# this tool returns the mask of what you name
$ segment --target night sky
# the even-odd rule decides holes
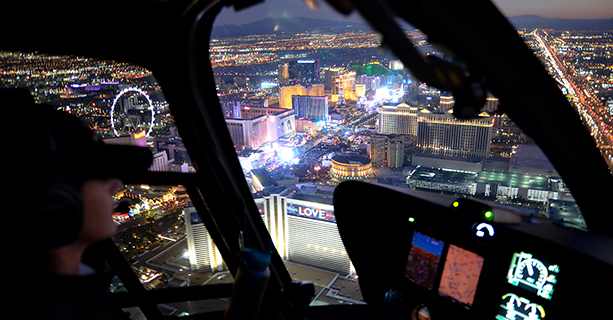
[[[592,19],[613,18],[613,0],[497,0],[493,1],[504,14],[509,17],[526,14],[538,15],[542,17],[549,18]],[[276,18],[285,17],[305,17],[315,19],[358,21],[362,20],[354,14],[347,18],[335,13],[324,0],[314,1],[320,4],[319,10],[310,10],[303,0],[268,0],[263,3],[238,13],[233,12],[231,8],[224,9],[216,21],[215,25],[234,24],[242,24],[262,20],[269,16]]]

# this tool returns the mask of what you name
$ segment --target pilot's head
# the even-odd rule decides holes
[[[33,251],[54,249],[69,245],[87,245],[113,235],[117,228],[112,219],[114,203],[112,197],[123,185],[121,178],[146,172],[152,161],[151,152],[146,148],[106,144],[81,120],[74,115],[57,110],[51,106],[34,104],[31,96],[26,92],[0,92],[0,106],[3,110],[6,133],[10,135],[8,154],[13,165],[5,168],[8,180],[4,187],[16,205],[15,212],[10,213],[11,232],[19,243],[28,244]]]

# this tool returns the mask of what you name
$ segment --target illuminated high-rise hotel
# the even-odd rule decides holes
[[[416,146],[420,151],[436,155],[460,157],[471,157],[483,159],[489,157],[490,151],[493,122],[493,117],[486,113],[481,113],[477,119],[465,120],[461,120],[454,117],[452,109],[444,113],[434,113],[426,109],[419,110],[417,121],[417,137]]]
[[[292,95],[315,96],[324,96],[324,84],[316,84],[305,86],[299,84],[295,84],[297,85],[283,86],[279,87],[279,107],[286,109],[292,109]]]
[[[303,60],[299,59],[290,61],[288,65],[288,73],[290,81],[296,83],[310,83],[317,80],[319,76],[319,60]]]
[[[329,112],[328,111],[328,97],[324,96],[312,96],[292,95],[292,104],[296,117],[299,118],[305,117],[314,121],[321,121],[319,120],[327,121]]]
[[[194,271],[217,271],[223,269],[223,261],[220,252],[213,242],[204,224],[201,220],[192,204],[191,203],[183,210],[185,222],[190,265],[190,269]]]
[[[417,135],[417,120],[418,108],[404,103],[402,103],[395,106],[383,106],[378,109],[379,117],[378,133],[383,134],[392,134]]]
[[[455,103],[455,100],[451,93],[445,92],[441,92],[440,97],[440,112],[444,112],[454,108]]]
[[[387,167],[394,169],[402,168],[404,164],[404,140],[401,136],[399,137],[394,137],[389,139],[387,143],[386,158]]]
[[[343,68],[325,68],[323,69],[324,75],[324,89],[326,93],[337,94],[338,94],[338,86],[336,85],[339,74],[343,72]]]
[[[370,158],[374,167],[387,167],[397,169],[402,167],[404,163],[404,138],[401,136],[374,135],[369,139],[370,143]]]
[[[289,67],[288,63],[284,63],[284,64],[279,65],[278,72],[278,82],[280,85],[284,85],[288,83],[289,81]]]
[[[257,148],[267,142],[272,142],[282,138],[292,138],[296,133],[294,111],[277,108],[268,108],[246,107],[241,111],[243,119],[232,119],[226,118],[225,121],[235,147],[238,151],[250,148]]]
[[[499,104],[499,99],[492,95],[493,94],[488,94],[486,101],[486,103],[483,108],[484,110],[492,112],[493,111],[497,111],[500,103]]]
[[[388,137],[384,135],[374,135],[369,138],[370,146],[370,157],[372,161],[372,165],[376,167],[384,167],[386,164],[386,152]]]
[[[351,262],[346,252],[336,224],[332,199],[332,192],[323,195],[296,193],[289,194],[276,189],[268,193],[253,196],[256,204],[278,252],[282,259],[289,261],[336,271],[347,274],[351,272]]]

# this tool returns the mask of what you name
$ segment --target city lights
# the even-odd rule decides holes
[[[291,162],[294,158],[294,153],[292,149],[283,147],[283,148],[280,149],[280,157],[282,161],[287,163]]]

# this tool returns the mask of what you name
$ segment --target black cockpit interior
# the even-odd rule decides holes
[[[459,197],[415,191],[397,190],[391,187],[352,181],[339,184],[334,194],[334,209],[339,232],[358,277],[365,305],[308,306],[313,295],[312,285],[293,281],[280,256],[273,250],[270,265],[271,276],[264,292],[252,293],[263,296],[257,316],[247,309],[245,319],[565,319],[599,318],[606,314],[613,291],[613,223],[610,200],[613,189],[613,177],[595,143],[566,97],[495,5],[486,0],[472,1],[425,0],[401,1],[326,0],[339,14],[360,13],[381,36],[381,45],[395,54],[417,79],[453,93],[456,99],[455,115],[459,118],[473,118],[483,104],[488,90],[500,99],[502,109],[539,145],[568,185],[585,219],[589,232],[570,227],[560,222],[522,215],[508,208]],[[136,64],[151,70],[158,80],[197,172],[187,173],[152,172],[125,182],[131,184],[183,185],[231,273],[235,276],[241,262],[237,255],[243,246],[263,250],[272,242],[247,185],[220,108],[209,53],[210,35],[216,15],[223,9],[243,10],[261,1],[135,1],[4,1],[0,7],[9,18],[0,22],[0,50],[94,57]],[[147,319],[166,319],[156,304],[227,297],[232,294],[232,283],[146,291],[112,242],[97,247],[99,258],[105,261],[124,283],[128,292],[109,296],[124,307],[139,307]],[[411,24],[428,35],[428,40],[454,60],[421,55],[399,27],[399,19]],[[223,319],[223,311],[184,316],[188,319]],[[150,44],[146,50],[132,44],[136,41]],[[93,23],[101,27],[93,34],[89,26]],[[29,27],[15,27],[27,20]]]
[[[596,317],[603,310],[593,311],[575,305],[605,305],[610,294],[611,261],[609,251],[612,244],[608,237],[587,233],[552,221],[528,216],[522,217],[508,211],[464,198],[443,197],[433,202],[423,199],[419,193],[408,194],[397,190],[356,182],[338,186],[335,207],[339,228],[356,269],[365,299],[395,319],[422,319],[419,314],[426,314],[432,319],[464,319],[468,318],[525,319]],[[384,197],[386,201],[373,205],[358,205],[347,200],[356,197]]]

